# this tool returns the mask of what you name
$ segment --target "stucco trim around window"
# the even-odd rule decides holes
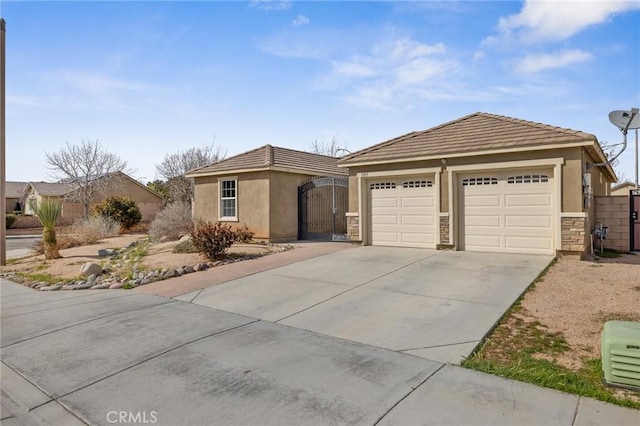
[[[218,178],[218,221],[237,222],[238,220],[238,180],[236,176],[231,177],[222,177]]]

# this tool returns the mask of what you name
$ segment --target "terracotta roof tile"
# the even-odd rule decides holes
[[[259,169],[266,169],[272,167],[301,170],[311,174],[324,175],[343,175],[347,173],[344,169],[337,166],[337,158],[318,154],[267,145],[260,147],[187,172],[186,176],[193,177],[229,173],[239,173],[245,171]]]
[[[522,148],[563,143],[597,141],[595,136],[584,132],[503,116],[478,112],[437,126],[426,130],[409,133],[356,152],[342,158],[339,163],[346,166],[354,163],[409,159],[417,157],[442,156],[449,154],[470,153],[499,149]]]

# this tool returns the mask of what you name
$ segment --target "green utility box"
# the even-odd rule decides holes
[[[622,321],[609,321],[605,323],[601,339],[602,362],[603,374],[605,384],[613,386],[628,388],[635,390],[640,390],[640,322]]]

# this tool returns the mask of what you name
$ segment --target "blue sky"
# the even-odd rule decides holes
[[[607,119],[609,111],[640,106],[640,2],[575,1],[571,2],[383,2],[241,1],[159,2],[19,2],[2,0],[1,15],[7,22],[6,54],[7,180],[49,180],[44,154],[85,139],[99,139],[103,146],[127,160],[136,178],[147,181],[155,179],[155,167],[166,154],[213,142],[233,155],[268,143],[306,151],[314,140],[328,141],[334,136],[352,152],[411,131],[425,129],[479,110],[584,131],[609,144],[622,142],[622,135]],[[635,179],[634,137],[630,131],[630,147],[622,154],[620,169],[628,180]]]

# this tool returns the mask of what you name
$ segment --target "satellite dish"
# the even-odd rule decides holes
[[[635,111],[616,110],[609,113],[609,118],[610,122],[624,132],[625,131],[631,129],[636,129],[640,128],[640,114],[636,113],[634,114]]]

